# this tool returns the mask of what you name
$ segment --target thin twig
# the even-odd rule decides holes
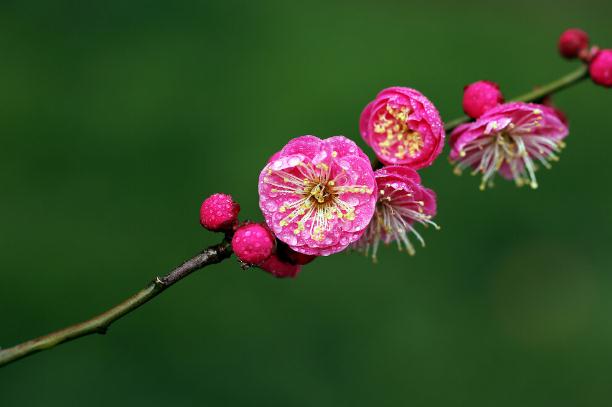
[[[149,301],[180,280],[188,276],[193,272],[206,266],[221,262],[231,256],[231,246],[228,241],[223,242],[204,250],[194,257],[188,260],[165,276],[161,278],[157,277],[145,288],[114,307],[88,320],[6,349],[0,350],[0,367],[27,356],[77,338],[96,333],[104,334],[112,323]]]
[[[532,91],[521,95],[511,100],[513,102],[535,102],[539,101],[546,96],[560,91],[588,77],[588,66],[585,64],[581,64],[579,68],[564,76],[557,80],[537,88]],[[471,118],[467,116],[461,116],[461,117],[448,121],[445,126],[445,129],[448,133],[461,124],[469,122]]]

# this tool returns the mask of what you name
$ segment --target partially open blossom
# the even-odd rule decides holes
[[[504,99],[498,85],[493,82],[483,80],[475,82],[465,87],[462,104],[464,112],[469,116],[473,118],[478,118],[488,110],[502,103]]]
[[[265,260],[259,267],[264,270],[270,273],[279,278],[284,278],[288,277],[292,278],[296,276],[301,270],[301,266],[299,265],[288,262],[280,258],[275,254],[273,254]]]
[[[238,220],[238,214],[240,210],[239,204],[235,203],[230,195],[220,193],[216,193],[207,198],[202,204],[200,210],[200,222],[203,227],[211,231],[223,231],[230,230]]]
[[[589,66],[589,71],[591,78],[595,83],[605,87],[612,87],[612,49],[604,49],[597,52],[594,57]]]
[[[456,163],[456,173],[460,174],[465,168],[473,168],[472,174],[482,173],[481,189],[491,186],[496,173],[500,173],[505,179],[513,179],[518,187],[527,184],[533,188],[537,188],[536,172],[538,163],[550,169],[550,162],[559,160],[557,154],[564,146],[563,140],[568,134],[568,128],[551,108],[543,105],[519,102],[512,102],[500,105],[490,110],[474,122],[458,126],[451,135],[451,160]]]
[[[275,154],[260,174],[259,185],[260,207],[268,225],[278,238],[294,250],[303,254],[323,256],[339,252],[358,239],[363,233],[373,215],[376,200],[374,175],[368,158],[353,141],[341,136],[332,137],[323,140],[313,136],[303,136],[290,141],[279,153]]]
[[[247,264],[260,264],[272,254],[275,246],[275,240],[270,231],[263,225],[255,223],[251,223],[239,227],[233,236],[232,241],[232,248],[237,257],[243,262]]]
[[[576,58],[582,50],[587,49],[589,44],[589,38],[587,33],[582,30],[575,28],[566,30],[562,33],[559,39],[558,46],[560,54],[564,57],[570,59]]]
[[[433,104],[422,94],[414,89],[402,87],[391,87],[380,92],[373,101],[367,105],[361,115],[360,122],[360,133],[367,144],[372,148],[381,162],[388,165],[398,164],[407,165],[416,169],[422,168],[430,165],[440,153],[443,147],[445,134],[443,125],[439,113]]]
[[[377,252],[380,242],[387,244],[396,241],[399,251],[404,249],[412,256],[415,252],[414,246],[409,238],[410,234],[414,235],[419,242],[424,246],[424,240],[415,228],[415,222],[426,226],[430,225],[439,228],[431,219],[436,215],[436,196],[433,191],[422,186],[420,178],[416,171],[404,166],[387,166],[375,172],[378,192],[378,197],[375,214],[361,239],[354,246],[357,250],[364,251],[367,255],[371,253],[373,260],[377,260]]]

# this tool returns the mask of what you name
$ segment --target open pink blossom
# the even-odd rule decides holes
[[[451,135],[452,148],[450,157],[456,164],[455,172],[459,174],[466,168],[473,168],[472,174],[482,173],[481,190],[492,185],[495,174],[499,172],[505,179],[513,179],[518,187],[527,184],[534,188],[538,186],[535,174],[539,162],[543,167],[550,168],[550,161],[558,161],[557,153],[566,145],[562,141],[568,134],[568,128],[550,106],[519,102],[512,102],[497,106],[486,112],[475,122],[462,125],[456,128]]]
[[[432,103],[422,94],[414,89],[402,87],[391,87],[380,92],[375,99],[366,106],[360,117],[360,132],[364,140],[375,152],[380,161],[388,165],[398,164],[407,165],[416,169],[422,168],[430,165],[440,153],[443,147],[445,134],[443,124],[438,111]]]
[[[399,251],[405,249],[412,256],[415,252],[414,246],[410,240],[408,235],[413,234],[421,244],[425,246],[424,240],[414,226],[415,222],[426,226],[431,225],[438,229],[437,225],[431,220],[436,215],[436,196],[433,191],[422,186],[420,178],[416,171],[405,166],[387,166],[375,172],[375,178],[377,183],[378,195],[375,214],[361,239],[354,245],[355,249],[365,252],[367,256],[371,252],[372,257],[375,262],[380,241],[386,244],[396,241]]]
[[[374,175],[368,158],[354,142],[342,136],[337,136],[322,140],[313,136],[303,136],[292,140],[278,153],[273,156],[260,174],[259,183],[260,206],[269,227],[280,240],[299,253],[311,255],[323,256],[339,252],[360,238],[373,215],[376,200]]]

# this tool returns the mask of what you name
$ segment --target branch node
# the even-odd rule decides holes
[[[154,284],[158,287],[162,288],[167,286],[167,283],[162,279],[158,276],[157,276],[154,281]]]

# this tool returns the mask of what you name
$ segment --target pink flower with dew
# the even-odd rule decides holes
[[[375,172],[378,192],[378,197],[375,214],[362,238],[352,247],[369,255],[371,249],[372,260],[376,261],[378,248],[381,241],[386,244],[396,241],[399,251],[405,249],[412,256],[415,252],[415,248],[409,238],[410,233],[414,235],[421,245],[425,246],[424,240],[414,226],[415,222],[427,226],[431,225],[437,229],[437,225],[431,220],[436,215],[436,196],[433,191],[422,186],[420,178],[416,171],[404,166],[387,166]]]
[[[467,168],[473,168],[472,175],[482,173],[481,190],[492,186],[495,174],[499,172],[505,179],[513,179],[517,186],[530,185],[533,189],[538,186],[535,174],[538,168],[538,163],[547,168],[551,167],[550,162],[559,160],[557,155],[565,145],[562,140],[568,135],[568,127],[550,107],[537,104],[518,102],[512,102],[497,106],[486,112],[474,122],[459,126],[451,133],[451,142],[452,148],[450,158],[456,164],[455,171],[458,175]]]
[[[260,206],[269,227],[281,241],[297,252],[310,255],[324,256],[339,252],[360,238],[373,215],[376,200],[374,175],[368,158],[354,142],[342,136],[331,137],[323,140],[313,136],[303,136],[292,140],[278,153],[273,155],[260,174],[259,183]]]
[[[422,94],[414,89],[401,87],[391,87],[380,92],[373,101],[367,105],[361,115],[360,122],[360,132],[364,140],[375,152],[380,161],[387,165],[402,164],[417,169],[429,166],[442,151],[445,136],[444,127],[438,111],[432,103]]]

